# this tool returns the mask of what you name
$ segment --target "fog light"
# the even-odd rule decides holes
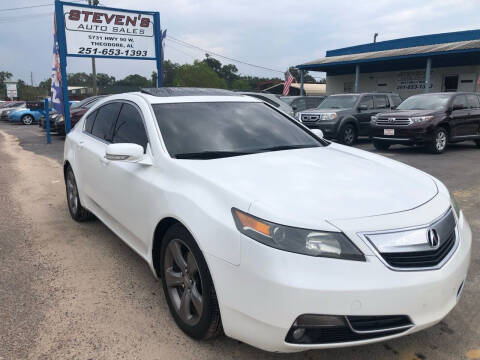
[[[294,325],[300,327],[345,327],[345,321],[343,316],[327,315],[323,315],[306,314],[299,316],[296,320]]]
[[[294,330],[292,334],[293,338],[298,341],[299,340],[304,336],[305,332],[305,328],[298,328]]]

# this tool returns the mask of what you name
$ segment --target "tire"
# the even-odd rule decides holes
[[[196,242],[185,227],[178,223],[168,229],[163,239],[160,253],[161,275],[162,283],[167,303],[171,313],[176,323],[182,331],[192,338],[198,340],[205,340],[213,338],[219,335],[223,332],[217,298],[212,279],[205,260]]]
[[[25,125],[31,125],[33,124],[35,120],[33,116],[26,114],[28,115],[24,115],[21,119],[22,123]]]
[[[386,142],[375,140],[373,140],[373,144],[376,149],[379,150],[388,150],[391,145],[392,144],[390,144]]]
[[[427,144],[427,147],[428,151],[434,154],[440,154],[444,152],[447,146],[448,138],[448,134],[447,130],[443,127],[439,127],[434,130],[433,137],[433,141]]]
[[[357,140],[357,132],[356,128],[353,124],[349,123],[345,125],[344,125],[339,132],[337,138],[340,143],[349,146],[351,146],[355,144]]]
[[[480,140],[474,140],[475,143],[478,148],[480,148]]]
[[[66,171],[65,181],[66,187],[67,202],[70,214],[73,219],[78,222],[84,222],[90,220],[94,218],[93,214],[83,207],[81,204],[78,192],[78,190],[75,178],[73,171],[69,165]]]

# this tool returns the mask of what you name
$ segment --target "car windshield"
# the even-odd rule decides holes
[[[172,157],[180,159],[210,159],[272,151],[316,147],[328,144],[313,136],[294,121],[263,103],[237,102],[202,102],[200,103],[186,103],[154,104],[153,108],[164,140],[168,151]]]
[[[354,95],[343,95],[339,96],[330,96],[324,99],[317,108],[320,109],[327,109],[331,108],[333,109],[348,108],[352,108],[355,104],[358,98],[358,96]]]
[[[397,108],[399,110],[440,110],[445,109],[449,100],[451,96],[450,94],[430,94],[428,95],[418,95],[412,96],[403,101]]]
[[[293,101],[298,98],[294,97],[280,97],[280,99],[284,102],[289,105],[292,105]]]

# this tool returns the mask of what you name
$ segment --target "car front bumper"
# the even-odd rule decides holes
[[[337,134],[339,125],[339,121],[337,120],[330,121],[328,120],[318,120],[320,121],[312,122],[303,122],[301,123],[311,129],[318,129],[322,130],[323,133],[325,138],[329,139],[333,139],[337,137]]]
[[[265,246],[249,238],[242,236],[242,256],[240,266],[235,266],[215,257],[205,254],[217,292],[223,325],[226,335],[267,351],[288,352],[366,344],[410,334],[436,324],[448,314],[457,303],[466,278],[470,260],[472,234],[467,221],[462,214],[458,222],[459,244],[453,255],[444,266],[437,270],[413,271],[395,271],[388,268],[374,254],[366,254],[366,262],[311,257],[282,251]],[[286,341],[286,337],[296,319],[304,314],[356,316],[407,315],[414,325],[403,333],[357,341],[305,344],[294,344]]]
[[[421,145],[433,141],[433,126],[424,127],[418,126],[385,126],[371,125],[370,135],[372,139],[390,143],[391,144]],[[385,135],[385,129],[394,130],[394,135]]]

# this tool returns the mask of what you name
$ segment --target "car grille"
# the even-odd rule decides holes
[[[411,124],[412,124],[412,122],[410,118],[400,118],[392,117],[390,118],[379,118],[376,120],[376,124],[379,125],[388,125],[403,126],[407,126]]]
[[[304,122],[315,122],[319,120],[320,119],[320,115],[316,114],[301,114],[301,121]]]
[[[438,249],[430,251],[424,251],[400,253],[382,253],[383,257],[388,264],[394,267],[401,268],[420,268],[433,267],[439,264],[451,251],[455,244],[456,235],[454,230]]]
[[[393,252],[384,251],[379,254],[388,265],[393,268],[406,270],[435,268],[442,265],[455,251],[457,243],[457,232],[455,215],[451,209],[440,219],[424,229],[426,238],[428,238],[428,231],[433,230],[438,234],[438,243],[435,247],[429,244],[422,245],[422,249],[417,249],[405,251],[400,250]]]
[[[355,331],[360,332],[373,332],[384,331],[401,328],[409,327],[413,326],[408,316],[402,315],[396,315],[394,316],[346,316],[351,328]]]

